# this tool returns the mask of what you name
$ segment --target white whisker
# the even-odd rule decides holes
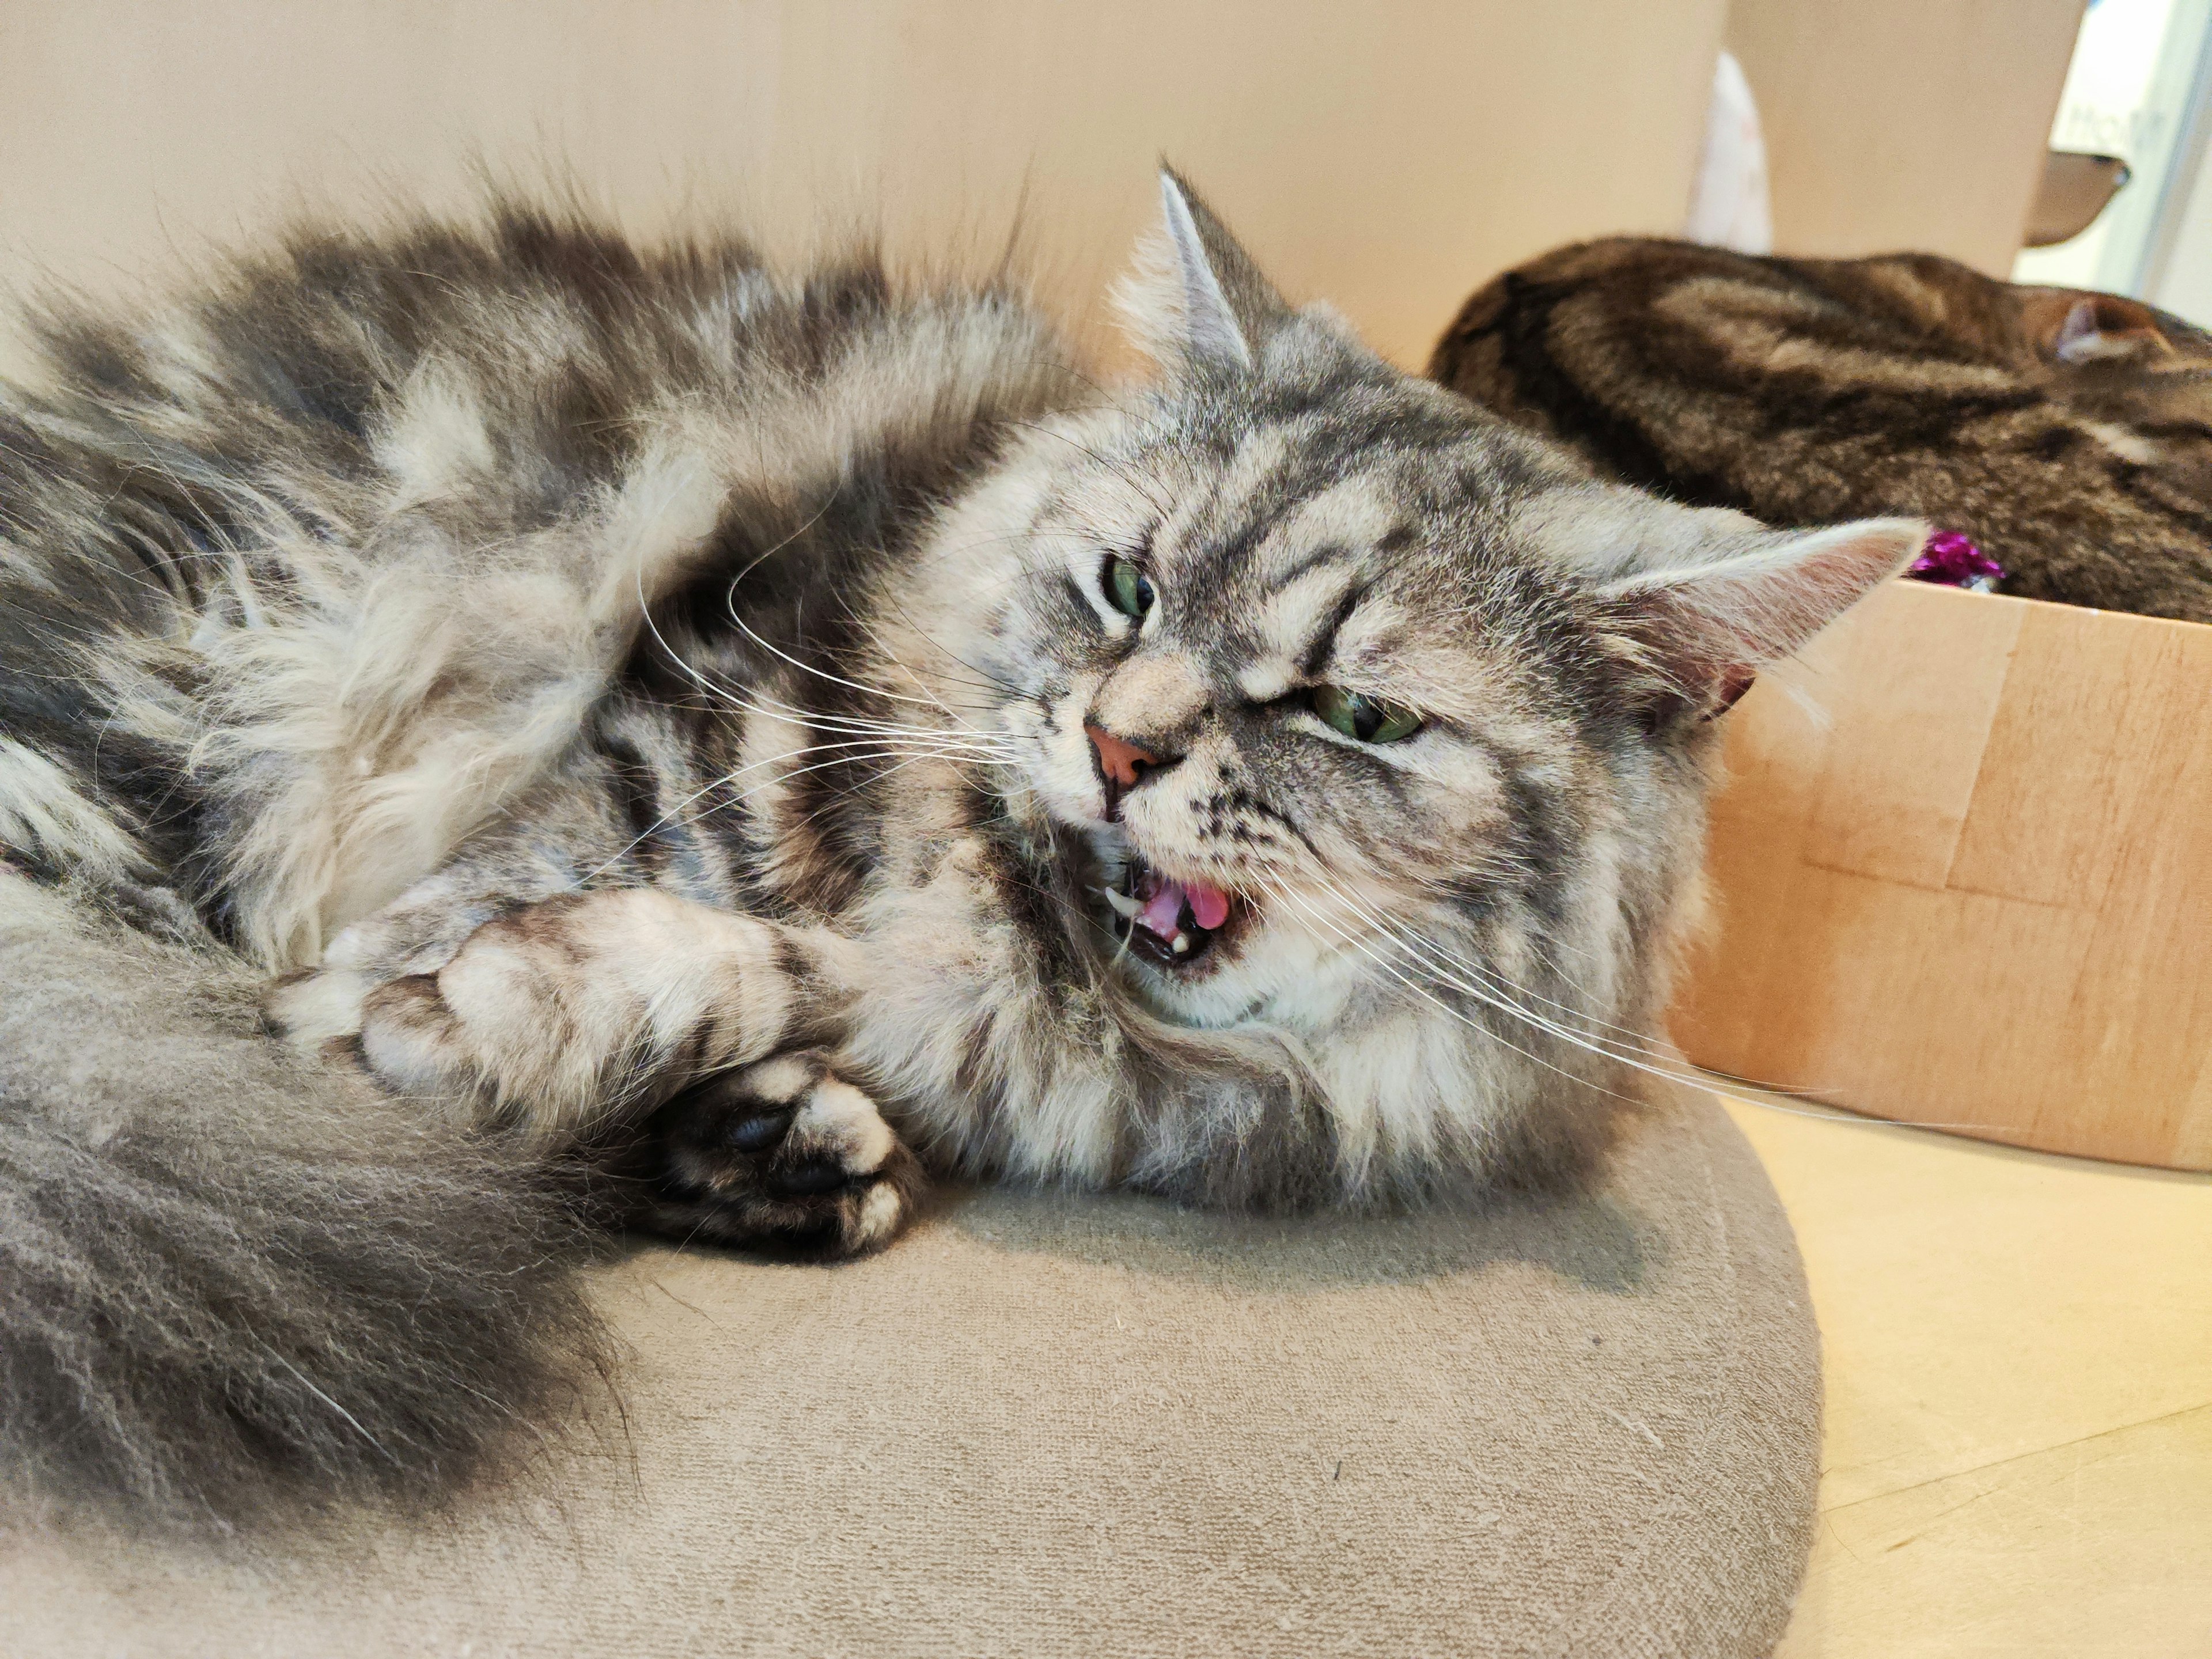
[[[908,757],[902,765],[915,760],[942,759],[957,762],[969,758],[965,745],[954,739],[942,745],[884,747],[881,739],[872,738],[831,744],[810,744],[757,760],[714,778],[687,796],[598,866],[580,878],[580,885],[598,878],[664,828],[680,821],[686,808],[717,789],[726,787],[747,774],[769,766],[832,750],[860,750],[835,756],[815,765],[793,769],[760,781],[718,805],[735,805],[775,784],[839,763],[859,763],[894,756]],[[991,754],[983,758],[997,763],[1001,757]]]
[[[735,582],[732,583],[726,611],[736,626],[751,641],[791,666],[818,678],[870,696],[924,707],[933,706],[934,699],[912,696],[864,684],[812,665],[787,653],[757,632],[738,612],[735,600]]]
[[[1424,956],[1421,947],[1437,948],[1400,933],[1400,927],[1369,911],[1333,882],[1330,892],[1383,941],[1395,945],[1409,964],[1445,984],[1561,1042],[1613,1062],[1679,1085],[1715,1091],[1715,1079],[1683,1067],[1650,1064],[1642,1055],[1661,1052],[1648,1037],[1636,1036],[1642,1054],[1622,1051],[1626,1045],[1609,1044],[1532,1012],[1489,984],[1481,969],[1462,963],[1480,984],[1439,970],[1432,956]],[[1314,908],[1299,896],[1285,889],[1282,894],[1404,984],[1503,1045],[1555,1071],[1561,1070],[1475,1022],[1388,965],[1342,927]],[[1971,1124],[1885,1118],[1878,1120],[1903,1127],[1946,1130],[1975,1127]],[[1832,1113],[1788,1106],[1762,1098],[1753,1103],[1784,1114],[1820,1118],[1833,1116]],[[1616,1093],[1577,1077],[1574,1080],[1608,1094]],[[1748,1088],[1765,1089],[1765,1085],[1741,1079]]]
[[[1484,1037],[1581,1086],[1620,1099],[1631,1098],[1577,1075],[1520,1046],[1451,1005],[1368,947],[1365,943],[1285,885],[1275,890],[1277,895],[1300,907],[1311,920],[1326,927],[1403,986]],[[1339,890],[1337,896],[1349,903],[1352,902]],[[1352,908],[1364,917],[1356,903]]]

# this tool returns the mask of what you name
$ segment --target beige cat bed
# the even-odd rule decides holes
[[[1639,1128],[1600,1192],[1572,1202],[1375,1222],[1255,1224],[1176,1212],[1148,1202],[981,1193],[952,1203],[884,1256],[827,1269],[651,1249],[608,1275],[604,1302],[631,1347],[629,1432],[529,1495],[489,1498],[447,1526],[373,1529],[294,1554],[224,1559],[49,1533],[0,1540],[5,1651],[21,1656],[732,1655],[1015,1656],[1425,1655],[1763,1656],[1782,1632],[1810,1539],[1820,1412],[1817,1340],[1789,1226],[1753,1154],[1710,1096],[1682,1093]]]

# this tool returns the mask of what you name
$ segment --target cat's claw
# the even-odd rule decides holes
[[[659,1231],[730,1243],[794,1246],[841,1257],[865,1254],[888,1243],[911,1217],[924,1188],[920,1166],[864,1092],[837,1078],[812,1054],[787,1054],[708,1079],[673,1097],[648,1120],[637,1170],[647,1192],[642,1219]]]

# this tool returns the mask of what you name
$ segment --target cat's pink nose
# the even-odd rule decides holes
[[[1086,724],[1084,729],[1096,753],[1100,775],[1106,787],[1109,812],[1121,793],[1134,786],[1147,772],[1161,769],[1169,763],[1147,750],[1097,725]]]

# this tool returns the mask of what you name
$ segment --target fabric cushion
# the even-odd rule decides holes
[[[550,1462],[536,1489],[486,1494],[438,1524],[357,1523],[337,1535],[216,1551],[165,1548],[76,1531],[20,1529],[0,1545],[1,1645],[21,1655],[570,1655],[1014,1656],[1762,1655],[1779,1638],[1810,1542],[1820,1413],[1818,1342],[1790,1228],[1755,1158],[1711,1096],[1683,1091],[1638,1127],[1599,1190],[1575,1200],[1398,1218],[1260,1223],[1179,1212],[1151,1202],[987,1191],[958,1197],[882,1257],[830,1268],[650,1248],[607,1272],[603,1300],[629,1345],[626,1423]]]

